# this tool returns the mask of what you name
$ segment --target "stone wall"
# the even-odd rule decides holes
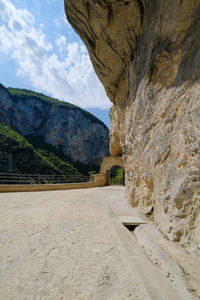
[[[129,193],[130,201],[133,206],[140,206],[141,213],[146,206],[154,206],[153,214],[155,222],[164,233],[171,239],[198,249],[200,238],[200,117],[200,41],[199,37],[200,27],[200,5],[199,0],[132,0],[126,1],[100,0],[96,1],[88,0],[65,0],[66,15],[69,21],[86,44],[95,70],[99,78],[102,82],[113,105],[111,110],[110,149],[112,155],[123,155],[126,173],[126,185]]]
[[[104,174],[93,174],[91,175],[90,175],[92,183],[93,181],[94,186],[99,187],[105,186],[106,184],[106,175]]]

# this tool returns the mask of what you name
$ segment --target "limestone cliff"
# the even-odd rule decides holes
[[[90,0],[65,0],[65,7],[67,18],[87,46],[95,71],[102,82],[113,105],[111,110],[110,151],[113,156],[123,154],[126,172],[126,183],[132,205],[140,207],[142,212],[145,206],[154,206],[154,220],[161,230],[172,240],[191,245],[200,252],[200,150],[200,20],[200,0],[98,0],[94,1]]]
[[[74,161],[79,161],[85,164],[94,165],[99,165],[105,155],[108,155],[109,135],[108,128],[99,120],[95,117],[79,107],[44,96],[30,91],[22,90],[7,89],[0,84],[0,121],[10,126],[24,137],[39,138],[58,149],[62,150],[65,155],[69,155]]]

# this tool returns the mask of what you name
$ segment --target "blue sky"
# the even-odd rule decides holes
[[[0,0],[0,82],[6,86],[31,89],[40,92],[58,99],[73,103],[91,112],[103,121],[109,126],[109,111],[111,104],[107,97],[103,87],[96,75],[91,64],[88,53],[85,46],[70,26],[65,17],[63,0]]]

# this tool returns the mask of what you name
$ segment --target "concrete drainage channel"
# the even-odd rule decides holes
[[[169,278],[167,278],[159,267],[160,266],[155,265],[152,259],[145,250],[143,246],[134,238],[133,234],[134,230],[140,225],[147,223],[137,216],[130,216],[125,215],[121,216],[118,215],[118,222],[116,222],[116,228],[119,236],[127,253],[130,257],[130,261],[133,269],[137,275],[141,280],[146,290],[147,295],[147,299],[158,300],[189,300],[193,299],[190,294],[187,290],[185,286],[183,286],[181,282],[170,282]],[[123,230],[125,226],[126,230]],[[120,222],[123,226],[118,223]]]

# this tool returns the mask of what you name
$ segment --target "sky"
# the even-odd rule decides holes
[[[94,71],[86,48],[65,17],[64,6],[64,0],[0,0],[0,83],[7,87],[25,88],[40,92],[58,99],[72,103],[81,107],[96,115],[99,118],[109,127],[109,112],[111,104],[107,97],[104,89],[97,77]]]

